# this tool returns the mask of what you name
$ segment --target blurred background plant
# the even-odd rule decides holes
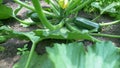
[[[97,14],[99,10],[99,14],[101,11],[101,7],[102,9],[108,6],[109,5],[113,6],[108,10],[105,11],[105,13],[112,17],[114,17],[116,19],[120,19],[120,0],[95,0],[93,1],[88,5],[92,5],[90,6],[86,5],[86,7],[84,9],[85,12],[90,12],[91,13],[96,12]]]

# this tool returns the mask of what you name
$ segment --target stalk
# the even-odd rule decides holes
[[[100,42],[102,41],[97,39],[93,37],[92,38],[93,40],[91,41],[96,42]]]
[[[115,24],[120,23],[120,20],[116,20],[116,21],[105,23],[100,23],[100,26],[106,26]]]
[[[14,15],[18,15],[17,14],[23,7],[22,6],[18,6],[14,11]]]
[[[64,23],[65,23],[64,20],[65,19],[62,19],[59,24],[58,23],[55,27],[55,29],[59,29],[59,28],[63,27]]]
[[[33,11],[35,11],[35,9],[29,5],[19,0],[14,0],[14,1],[22,6],[23,6]]]
[[[15,16],[15,12],[13,12],[13,18],[14,18],[18,21],[23,24],[30,25],[30,24],[34,24],[34,22],[27,22],[18,18]]]
[[[60,16],[60,14],[58,10],[59,10],[59,6],[55,1],[51,0],[50,0],[50,4],[51,8],[56,15],[59,16]]]
[[[99,17],[103,14],[100,14],[91,21],[95,21],[99,18],[101,18]]]
[[[36,41],[32,41],[32,47],[29,53],[29,55],[26,63],[25,68],[29,68],[31,60],[32,60],[32,58],[36,45],[40,40],[37,39]],[[41,40],[43,40],[42,38]]]
[[[39,4],[39,0],[32,0],[32,2],[36,12],[37,12],[40,20],[41,20],[42,24],[46,26],[48,29],[52,30],[56,29],[55,28],[47,19],[44,14],[40,3]]]
[[[90,35],[96,36],[100,36],[113,38],[120,38],[120,35],[112,35],[108,34],[96,33],[90,33]]]
[[[52,25],[47,19],[44,14],[44,12],[47,16],[48,15],[58,18],[59,17],[54,14],[50,12],[43,10],[42,11],[42,7],[40,3],[39,4],[39,0],[32,0],[32,2],[34,6],[35,7],[32,7],[25,3],[19,0],[13,0],[17,3],[21,5],[19,6],[22,6],[33,11],[38,13],[39,17],[41,20],[43,25],[49,29],[52,30],[58,29],[58,26],[60,28],[64,25],[64,21],[62,21],[57,25]],[[14,12],[13,17],[22,23],[27,24],[27,23],[19,19],[15,16],[15,14]],[[18,12],[18,11],[17,10],[17,12]]]
[[[25,66],[25,68],[29,68],[29,65],[32,58],[32,56],[36,46],[36,43],[33,43],[32,46],[29,56],[27,62]]]

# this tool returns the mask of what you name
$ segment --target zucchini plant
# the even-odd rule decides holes
[[[95,42],[101,42],[101,41],[93,37],[93,35],[99,36],[114,37],[120,38],[120,36],[112,35],[106,35],[98,33],[92,33],[98,31],[99,33],[98,29],[102,26],[105,26],[115,24],[119,22],[120,20],[115,21],[108,23],[101,23],[99,24],[84,18],[78,16],[78,12],[88,4],[89,4],[93,1],[91,0],[57,0],[45,0],[50,6],[47,10],[42,7],[39,1],[40,0],[32,0],[32,2],[33,6],[30,6],[26,3],[19,0],[13,0],[20,5],[19,6],[15,11],[14,11],[12,16],[17,20],[23,24],[29,25],[33,24],[42,25],[42,28],[39,28],[33,31],[27,32],[21,32],[15,31],[13,30],[9,27],[4,26],[0,27],[0,40],[1,42],[5,42],[7,40],[11,38],[17,38],[26,40],[30,40],[32,42],[32,46],[30,51],[28,55],[25,57],[27,57],[26,62],[25,62],[23,67],[26,68],[30,68],[31,62],[34,57],[34,50],[38,42],[42,41],[41,40],[50,38],[55,39],[59,39],[76,40],[89,40]],[[17,13],[22,9],[20,8],[24,7],[30,10],[31,11],[30,16],[34,14],[35,18],[30,18],[33,20],[29,20],[29,22],[25,20],[22,20],[16,17]],[[39,21],[34,21],[37,19]],[[49,18],[50,16],[50,20]]]

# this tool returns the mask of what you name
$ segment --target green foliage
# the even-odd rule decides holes
[[[4,0],[0,0],[0,5],[3,1]]]
[[[100,15],[101,14],[105,13],[110,15],[111,16],[117,18],[115,19],[120,19],[119,16],[120,18],[120,8],[119,10],[120,6],[120,0],[96,0],[91,2],[91,6],[86,6],[84,9],[84,11],[89,12],[96,12],[100,11]],[[89,5],[90,5],[90,4],[89,3]]]
[[[100,14],[104,14],[102,13],[107,12],[116,13],[117,12],[115,8],[115,6],[118,6],[120,4],[116,2],[114,2],[104,7],[100,6],[100,3],[98,2],[94,2],[90,5],[100,10]]]
[[[5,47],[0,45],[0,52],[2,52],[6,50]]]
[[[8,40],[7,39],[7,38],[3,36],[0,36],[0,43],[2,43]]]
[[[5,26],[1,26],[0,29],[0,38],[1,36],[0,40],[2,41],[6,41],[7,39],[14,38],[25,39],[29,39],[25,36],[24,35],[22,32],[18,32],[13,30],[9,27]]]
[[[43,56],[39,56],[34,51],[33,56],[31,60],[31,62],[29,68],[33,68],[34,67],[34,68],[45,68],[49,66],[49,67],[52,67],[53,68],[52,64],[50,60],[48,60],[48,57],[46,55],[43,55]],[[21,60],[13,66],[13,68],[21,68],[22,67],[22,68],[25,68],[25,63],[26,63],[29,54],[29,52],[26,52],[24,55],[21,56]],[[38,63],[39,61],[42,61],[42,62]],[[44,64],[44,65],[41,64]],[[45,59],[47,59],[45,60]],[[21,64],[19,65],[19,64]],[[44,66],[44,65],[46,65]],[[20,66],[22,66],[20,67]],[[35,66],[34,66],[35,65]],[[40,67],[41,66],[41,67]]]
[[[37,36],[40,36],[46,38],[60,39],[72,39],[70,40],[74,39],[78,39],[82,40],[87,39],[87,40],[96,41],[93,37],[88,34],[88,32],[83,31],[79,32],[75,31],[72,32],[65,28],[60,28],[62,29],[52,31],[48,30],[43,30],[39,29],[35,31],[34,31]]]
[[[109,4],[110,4],[114,2],[120,2],[120,0],[95,0],[100,3],[100,5],[104,7],[108,5]]]
[[[87,40],[96,41],[96,39],[89,35],[88,32],[83,32],[85,31],[81,32],[75,32],[77,31],[70,32],[69,30],[65,29],[56,30],[52,31],[48,29],[38,29],[34,31],[28,32],[18,32],[11,29],[5,26],[1,26],[3,27],[0,27],[0,31],[2,33],[0,34],[3,38],[4,39],[0,38],[1,41],[2,39],[2,43],[4,41],[6,41],[6,39],[14,38],[25,39],[23,40],[28,40],[32,41],[32,46],[28,59],[26,63],[26,67],[24,68],[28,68],[30,62],[33,55],[34,50],[37,43],[42,40],[45,39],[51,38],[56,39],[69,39],[73,40],[77,39],[78,41],[78,39],[82,40],[87,39]]]
[[[72,39],[70,40],[75,39],[77,40],[78,39],[82,40],[87,39],[87,40],[96,41],[96,39],[95,39],[91,36],[89,35],[87,31],[80,31],[82,32],[78,31],[80,32],[74,31],[72,32],[65,28],[62,28],[58,30],[51,31],[48,29],[39,29],[29,32],[19,32],[15,31],[8,27],[4,26],[0,27],[1,34],[0,35],[1,35],[0,38],[1,36],[0,41],[5,41],[6,39],[15,38],[23,39],[28,40],[28,39],[35,43],[37,43],[39,40],[44,39],[52,38],[55,39]]]
[[[33,31],[27,32],[21,32],[15,31],[5,26],[0,27],[0,31],[1,31],[0,35],[2,42],[7,40],[8,39],[13,38],[17,38],[26,40],[30,40],[32,42],[32,46],[30,52],[28,52],[24,53],[20,61],[20,62],[13,67],[27,68],[34,68],[32,67],[41,68],[71,68],[69,67],[76,68],[89,68],[86,66],[89,66],[91,68],[95,67],[100,66],[97,68],[109,68],[106,66],[110,66],[112,68],[114,67],[117,61],[117,60],[113,59],[119,57],[117,53],[117,48],[114,46],[113,46],[111,42],[106,43],[108,42],[97,43],[96,45],[87,47],[87,52],[81,43],[73,43],[66,45],[68,44],[62,44],[62,46],[59,44],[55,44],[56,46],[51,49],[52,48],[47,48],[47,53],[49,53],[42,56],[38,56],[34,51],[35,48],[38,42],[44,39],[46,39],[50,38],[54,39],[81,40],[89,40],[94,42],[98,41],[101,42],[95,38],[91,36],[92,31],[86,30],[79,30],[73,27],[72,25],[74,25],[74,17],[75,19],[77,15],[78,17],[78,12],[86,6],[87,5],[92,3],[90,2],[93,2],[93,0],[60,0],[45,0],[50,6],[48,9],[48,10],[43,9],[43,8],[40,3],[39,0],[32,0],[32,2],[33,6],[29,6],[28,4],[23,2],[19,0],[15,0],[15,2],[19,4],[19,8],[16,9],[13,13],[13,17],[17,20],[23,24],[28,25],[30,25],[34,23],[38,25],[41,25],[42,22],[42,29],[38,29]],[[25,7],[32,11],[32,12],[37,14],[38,17],[37,17],[40,21],[41,22],[36,22],[29,19],[29,18],[25,20],[21,20],[16,16],[19,11],[20,11],[22,7]],[[102,9],[98,3],[96,8],[97,8],[101,10],[100,14],[102,14],[116,5],[113,3]],[[52,19],[48,20],[47,15],[51,17]],[[19,49],[19,50],[24,52],[24,49]],[[96,2],[95,4],[93,3],[93,6],[96,6]],[[96,65],[97,61],[99,62],[98,65],[97,63]],[[92,61],[96,62],[94,63],[92,63]],[[87,21],[91,22],[88,20],[87,20]],[[107,57],[105,56],[108,55]],[[92,59],[93,59],[95,60],[91,60]],[[39,61],[40,63],[37,62]],[[111,62],[106,62],[109,61]],[[103,52],[104,50],[104,54]],[[114,54],[114,58],[113,56]]]
[[[12,8],[5,6],[7,5],[0,4],[0,10],[1,8],[0,15],[0,19],[6,19],[12,17],[13,10],[12,9]]]
[[[94,45],[92,46],[87,46],[87,50],[82,43],[77,43],[61,44],[54,44],[54,47],[51,48],[49,47],[46,48],[47,52],[47,54],[45,54],[41,56],[42,55],[36,55],[38,54],[34,53],[31,61],[30,64],[29,68],[34,68],[32,67],[37,68],[119,68],[120,62],[120,53],[118,48],[111,42],[99,42]],[[27,57],[29,53],[27,51],[21,58],[19,62],[15,64],[13,68],[24,68]]]
[[[51,1],[49,0],[45,0],[45,2],[49,3]]]
[[[18,55],[22,55],[26,53],[25,52],[28,50],[27,46],[29,45],[25,44],[23,48],[17,48],[18,52],[17,53]]]
[[[22,2],[18,0],[16,0],[14,1],[20,5],[20,6],[25,7],[29,9],[33,12],[38,14],[38,18],[36,18],[41,20],[41,23],[38,23],[37,21],[37,26],[39,24],[40,26],[42,22],[42,26],[43,25],[48,28],[52,30],[57,29],[59,29],[57,28],[63,26],[63,25],[66,21],[64,21],[63,20],[68,18],[73,14],[77,14],[79,10],[80,11],[86,4],[91,3],[91,0],[87,0],[83,1],[79,0],[73,1],[75,0],[68,1],[70,0],[45,0],[45,2],[47,2],[50,6],[50,8],[48,8],[50,11],[43,9],[45,8],[41,6],[40,7],[39,2],[32,1],[32,2],[34,6],[34,8],[25,3]],[[61,3],[62,3],[64,2],[68,5],[65,6],[69,6],[63,9],[60,5],[60,4]],[[49,16],[50,18],[54,18],[49,20],[45,20],[48,18],[44,16]],[[62,20],[63,22],[63,23],[62,25],[61,23]],[[62,6],[66,5],[64,4],[62,4]],[[59,2],[59,1],[63,1],[61,2],[60,3]],[[41,11],[42,8],[43,11]],[[19,21],[21,22],[20,19]],[[29,24],[31,24],[30,22]],[[15,13],[16,15],[16,12]]]

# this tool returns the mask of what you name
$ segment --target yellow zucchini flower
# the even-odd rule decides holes
[[[64,9],[68,7],[68,0],[59,0],[59,2],[58,2],[60,6],[60,7]]]

